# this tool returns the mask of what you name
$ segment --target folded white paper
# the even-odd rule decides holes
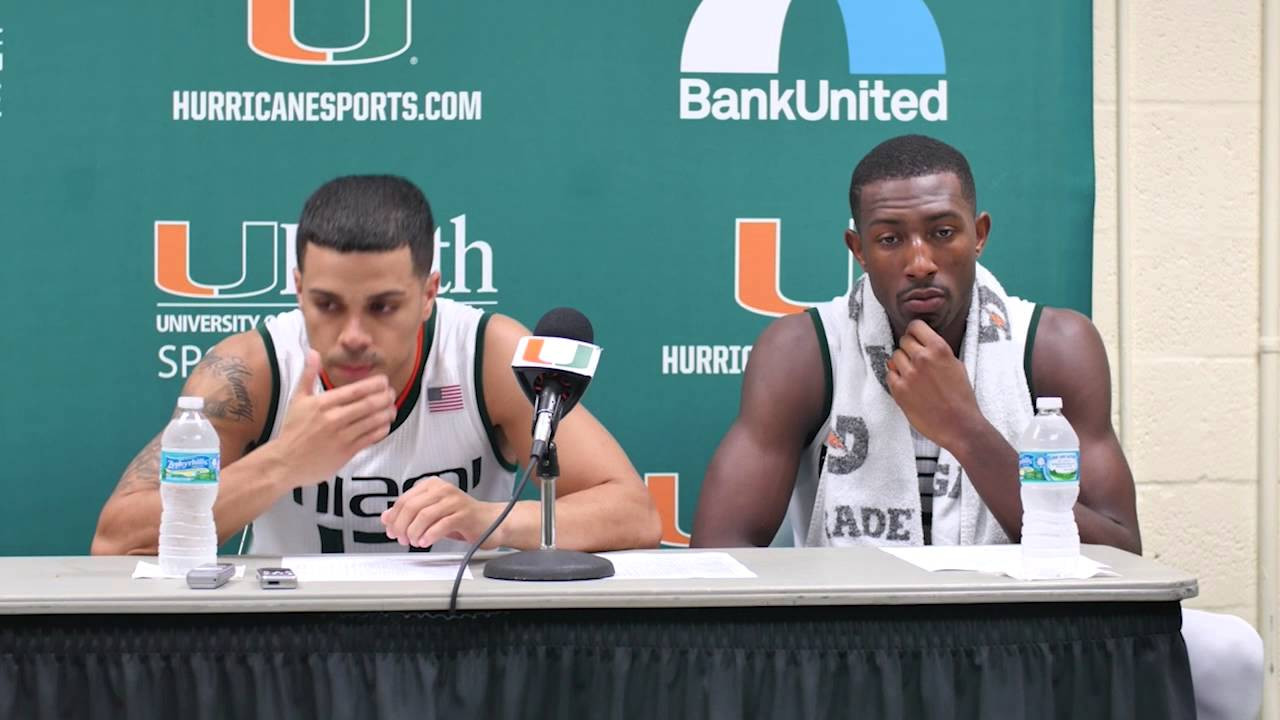
[[[607,552],[598,554],[612,561],[615,571],[613,579],[642,580],[681,579],[720,579],[753,578],[758,576],[728,553],[716,552],[661,551],[657,552]]]
[[[396,554],[372,554],[291,556],[282,558],[281,566],[293,570],[299,582],[390,581],[454,580],[462,557],[461,553],[400,553]],[[473,579],[469,567],[462,576],[466,579]]]
[[[973,571],[1003,574],[1016,579],[1025,580],[1033,579],[1023,567],[1021,546],[1014,544],[1002,545],[883,547],[884,551],[930,572],[950,570]],[[1078,558],[1073,571],[1058,579],[1084,579],[1099,576],[1118,576],[1107,566],[1082,555]]]

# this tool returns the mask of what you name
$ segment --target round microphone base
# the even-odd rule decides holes
[[[540,549],[513,553],[489,560],[484,567],[484,576],[493,579],[520,581],[564,581],[599,579],[614,576],[614,568],[610,560],[583,552],[557,549]]]

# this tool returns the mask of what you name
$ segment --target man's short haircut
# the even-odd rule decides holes
[[[430,274],[433,255],[434,222],[429,204],[421,190],[406,178],[388,175],[353,175],[336,178],[324,184],[309,197],[304,206],[297,229],[297,264],[300,271],[303,267],[306,247],[312,244],[345,253],[356,252],[385,252],[409,246],[415,274],[425,278]]]
[[[953,173],[960,182],[962,195],[976,214],[976,189],[969,163],[962,153],[944,142],[923,135],[914,134],[895,137],[881,143],[871,150],[857,165],[853,172],[849,192],[851,213],[857,228],[861,231],[860,204],[861,191],[867,185],[878,181],[905,179],[943,173]]]

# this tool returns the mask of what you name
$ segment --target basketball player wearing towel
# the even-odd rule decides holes
[[[951,146],[919,135],[894,138],[874,148],[854,169],[849,201],[857,231],[846,231],[845,242],[866,273],[847,296],[771,323],[754,347],[744,381],[740,411],[713,458],[702,488],[691,542],[698,547],[769,545],[788,510],[796,546],[874,545],[976,544],[1018,542],[1022,522],[1017,453],[1010,444],[1032,416],[1032,396],[1058,396],[1081,442],[1080,493],[1075,512],[1081,541],[1141,552],[1132,475],[1110,421],[1110,373],[1104,347],[1091,321],[1076,312],[1041,306],[1009,295],[978,261],[992,228],[989,214],[977,213],[974,183],[967,160]],[[1182,618],[1199,718],[1255,718],[1261,702],[1262,644],[1257,632],[1237,617],[1185,610]]]
[[[351,176],[331,180],[308,198],[298,225],[296,282],[299,308],[275,317],[256,330],[232,336],[215,345],[187,381],[182,394],[200,396],[221,440],[222,473],[214,514],[221,543],[251,524],[251,550],[258,554],[462,550],[490,525],[512,493],[516,462],[526,462],[530,448],[532,409],[509,368],[517,341],[529,332],[516,321],[438,297],[440,274],[432,271],[434,223],[425,196],[407,179],[385,176]],[[583,407],[565,417],[557,432],[560,464],[557,540],[560,547],[587,551],[656,546],[661,524],[645,486],[613,436]],[[159,435],[136,456],[102,510],[91,550],[96,554],[156,554],[161,505],[157,472]],[[539,547],[539,511],[536,503],[521,502],[485,546]]]

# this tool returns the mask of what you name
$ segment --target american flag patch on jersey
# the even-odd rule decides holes
[[[463,409],[464,405],[461,387],[455,384],[446,386],[434,387],[428,387],[427,394],[429,412],[433,413],[454,411]]]

